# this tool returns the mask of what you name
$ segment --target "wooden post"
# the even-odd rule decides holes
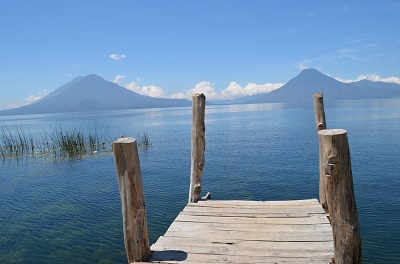
[[[189,203],[197,203],[200,197],[201,189],[201,183],[202,173],[205,162],[204,152],[205,150],[205,107],[206,99],[204,94],[194,94],[192,97],[192,124],[191,147],[191,173],[189,195]]]
[[[314,93],[313,97],[314,101],[314,110],[316,126],[317,132],[326,129],[326,124],[323,99],[323,94],[321,93]],[[320,167],[319,172],[320,170],[319,191],[319,201],[326,213],[328,213],[328,207],[326,199],[326,185],[325,168],[321,167],[321,163],[320,162]],[[319,154],[321,160],[321,151]]]
[[[319,131],[327,128],[326,125],[325,114],[324,110],[323,95],[322,93],[314,93],[313,97],[314,99],[314,108],[316,127],[317,131]]]
[[[128,263],[147,261],[151,254],[148,236],[146,212],[145,207],[144,191],[139,159],[136,139],[128,137],[126,138],[120,138],[114,141],[112,146],[114,155],[115,164],[118,180],[119,189],[122,207],[124,239]]]
[[[320,163],[324,170],[326,181],[326,195],[329,212],[330,220],[332,227],[334,241],[335,263],[355,264],[362,263],[361,246],[361,240],[357,209],[354,194],[350,155],[348,140],[346,130],[338,129],[331,129],[327,130],[322,130],[318,132],[318,136],[320,148]]]

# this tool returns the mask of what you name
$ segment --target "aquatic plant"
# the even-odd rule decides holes
[[[28,130],[19,125],[13,127],[1,126],[0,129],[0,155],[1,159],[10,158],[35,157],[44,156],[57,159],[58,158],[67,158],[71,159],[76,158],[82,158],[95,155],[100,153],[100,151],[107,151],[106,147],[107,143],[112,141],[107,138],[106,133],[100,138],[97,127],[98,126],[94,126],[94,130],[84,133],[82,129],[75,128],[66,128],[61,124],[50,129],[50,131],[42,131],[34,134],[35,136]]]
[[[147,132],[143,132],[143,136],[139,136],[138,145],[138,146],[143,148],[147,148],[153,144],[151,143]]]

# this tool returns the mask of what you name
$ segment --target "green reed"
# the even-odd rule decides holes
[[[138,146],[143,148],[147,148],[153,144],[151,143],[149,138],[148,133],[144,132],[143,131],[143,136],[140,136],[139,134]]]
[[[100,151],[107,151],[106,146],[110,145],[110,141],[105,134],[101,137],[96,126],[88,132],[84,132],[78,128],[66,128],[61,124],[50,129],[50,131],[44,131],[33,134],[18,124],[12,127],[0,126],[0,158],[4,159],[9,158],[36,157],[44,157],[42,156],[58,159],[70,158],[68,159],[82,158],[99,154]]]

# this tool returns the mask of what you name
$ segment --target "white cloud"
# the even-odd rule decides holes
[[[308,69],[309,67],[305,64],[299,64],[295,66],[297,67],[297,68],[301,70]]]
[[[121,85],[127,89],[137,93],[141,94],[141,87],[134,82],[132,82],[128,83],[123,85]]]
[[[205,98],[213,100],[221,99],[221,96],[219,95],[218,94],[214,88],[214,84],[210,82],[206,81],[204,81],[197,83],[193,88],[184,92],[183,92],[172,94],[168,97],[175,99],[185,99],[192,100],[192,95],[198,93],[202,93],[207,97]]]
[[[126,78],[126,76],[124,75],[116,75],[113,81],[115,83],[119,84],[122,79]]]
[[[15,108],[30,104],[39,100],[49,94],[49,91],[46,89],[42,90],[37,92],[37,93],[29,95],[21,100],[19,101],[7,102],[1,105],[0,110]]]
[[[153,85],[145,86],[142,87],[135,82],[125,83],[121,83],[121,80],[125,79],[127,77],[124,75],[116,75],[113,81],[115,83],[127,89],[142,95],[144,95],[157,98],[166,98],[162,88]],[[136,79],[139,80],[139,78]]]
[[[268,83],[262,84],[248,83],[243,89],[238,83],[234,82],[231,82],[229,86],[221,92],[221,95],[222,99],[234,99],[246,96],[249,96],[257,94],[268,93],[274,90],[279,88],[285,84],[283,83]]]
[[[127,89],[140,94],[143,95],[159,98],[186,99],[191,100],[193,94],[199,93],[203,93],[209,100],[230,100],[246,96],[251,96],[251,95],[267,93],[279,88],[285,84],[283,83],[266,83],[264,84],[248,83],[245,87],[241,87],[237,82],[231,82],[229,86],[220,93],[215,90],[214,86],[215,85],[208,81],[202,81],[198,83],[192,88],[186,91],[172,94],[168,96],[165,94],[162,88],[154,85],[140,86],[137,81],[135,82],[124,83],[121,81],[127,77],[124,75],[116,75],[113,82]]]
[[[190,89],[186,94],[186,98],[191,100],[193,94],[199,93],[203,93],[207,98],[208,99],[219,99],[219,97],[217,93],[214,88],[214,85],[211,83],[207,81],[203,81],[201,82],[196,84],[194,88]]]
[[[113,60],[118,61],[127,57],[123,54],[112,54],[108,56],[110,57],[108,58],[111,58]]]
[[[163,98],[167,97],[165,96],[162,88],[161,87],[153,86],[155,85],[151,85],[149,86],[145,86],[141,88],[141,91],[143,95],[145,95],[158,98]]]
[[[46,96],[46,95],[50,92],[46,89],[39,91],[35,94],[27,96],[24,100],[27,104],[29,104],[39,100]]]
[[[133,82],[123,85],[123,87],[127,88],[127,89],[142,95],[144,95],[157,98],[166,98],[166,97],[162,88],[157,86],[151,85],[142,87],[135,82]]]
[[[366,79],[372,81],[376,81],[391,83],[395,83],[400,84],[400,78],[398,77],[389,77],[385,78],[375,74],[368,74],[364,75],[360,75],[355,79],[344,79],[337,77],[335,79],[342,82],[348,83],[355,82]]]
[[[209,100],[230,100],[246,96],[271,92],[271,91],[279,88],[285,84],[283,83],[276,83],[274,84],[270,83],[262,84],[248,83],[245,87],[241,87],[237,82],[231,82],[229,86],[220,93],[215,90],[213,84],[207,81],[203,81],[196,84],[195,87],[185,92],[178,93],[170,95],[170,98],[177,98],[181,99],[185,98],[191,100],[193,94],[199,93],[203,93]]]

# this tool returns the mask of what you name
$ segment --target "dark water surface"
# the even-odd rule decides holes
[[[112,154],[81,160],[6,160],[0,162],[0,263],[126,263],[118,187]],[[206,109],[206,161],[203,177],[203,192],[211,191],[213,199],[238,199],[271,200],[318,198],[318,145],[312,104],[287,105],[283,104],[261,104],[259,105],[211,106]],[[400,100],[359,100],[325,105],[328,128],[342,128],[348,131],[352,162],[355,192],[361,228],[364,263],[397,263],[400,259],[400,177],[399,173],[400,141]],[[0,117],[1,126],[24,126],[34,133],[61,123],[66,126],[78,126],[84,129],[95,123],[100,132],[106,134],[108,139],[114,139],[123,135],[136,137],[147,132],[153,145],[147,149],[139,149],[144,185],[151,244],[163,233],[187,202],[189,189],[191,108],[171,108],[54,115],[38,115],[14,117]]]

